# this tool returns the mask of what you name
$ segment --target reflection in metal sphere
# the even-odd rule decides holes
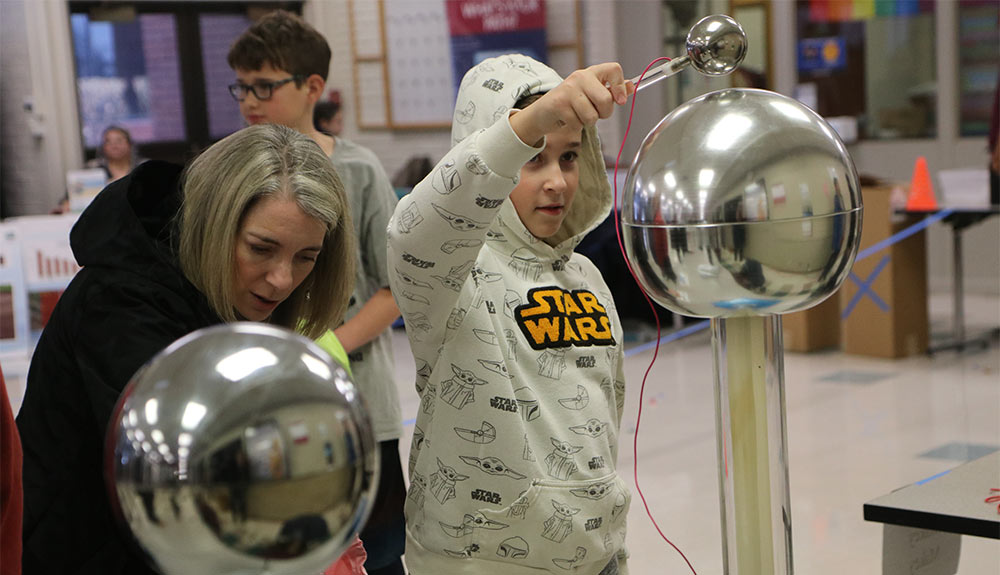
[[[730,89],[705,94],[682,105],[665,117],[646,137],[630,169],[623,198],[621,215],[627,255],[641,283],[658,303],[682,315],[714,318],[785,313],[809,308],[834,293],[849,272],[860,242],[862,207],[857,173],[847,150],[833,129],[818,115],[795,100],[764,90]]]
[[[200,330],[176,341],[137,372],[119,399],[106,435],[105,476],[113,509],[120,522],[128,527],[153,564],[166,574],[321,573],[348,547],[366,520],[374,496],[378,472],[377,446],[369,419],[348,372],[313,342],[289,331],[256,323],[237,323]]]
[[[745,32],[737,21],[726,15],[719,14],[705,17],[696,23],[690,30],[687,36],[686,47],[692,66],[702,73],[708,75],[725,75],[735,70],[745,57],[747,50],[747,38]]]

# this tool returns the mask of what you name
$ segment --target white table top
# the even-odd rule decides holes
[[[990,488],[1000,488],[1000,450],[951,470],[917,482],[870,501],[864,505],[864,519],[874,521],[918,528],[1000,539],[1000,515],[997,502],[987,503],[985,499],[1000,492],[991,492]]]

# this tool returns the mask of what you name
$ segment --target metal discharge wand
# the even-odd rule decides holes
[[[781,314],[808,309],[834,294],[851,269],[860,242],[862,207],[858,176],[853,162],[838,135],[819,115],[795,100],[770,91],[749,89],[725,89],[703,95],[678,106],[648,133],[630,167],[621,204],[622,233],[628,259],[641,284],[656,302],[680,315],[711,318],[724,573],[728,575],[793,574],[785,411]],[[652,82],[644,78],[639,90],[690,65],[706,74],[730,73],[745,54],[745,37],[739,25],[728,16],[711,16],[697,23],[688,36],[688,55],[656,69]]]

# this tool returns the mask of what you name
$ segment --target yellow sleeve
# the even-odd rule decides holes
[[[349,375],[353,375],[351,371],[350,365],[347,353],[332,330],[329,330],[315,342],[328,353],[339,363],[345,367]]]

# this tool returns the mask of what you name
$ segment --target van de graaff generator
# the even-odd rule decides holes
[[[860,241],[862,207],[857,171],[841,139],[819,115],[793,99],[766,90],[726,89],[699,96],[668,113],[647,135],[629,169],[621,204],[622,233],[629,263],[651,299],[677,314],[711,318],[724,573],[728,575],[793,574],[785,415],[781,314],[812,308],[835,292],[851,269]],[[687,37],[687,55],[656,68],[637,85],[638,91],[691,65],[706,75],[731,73],[746,54],[746,38],[739,24],[727,16],[711,16],[696,23]]]

